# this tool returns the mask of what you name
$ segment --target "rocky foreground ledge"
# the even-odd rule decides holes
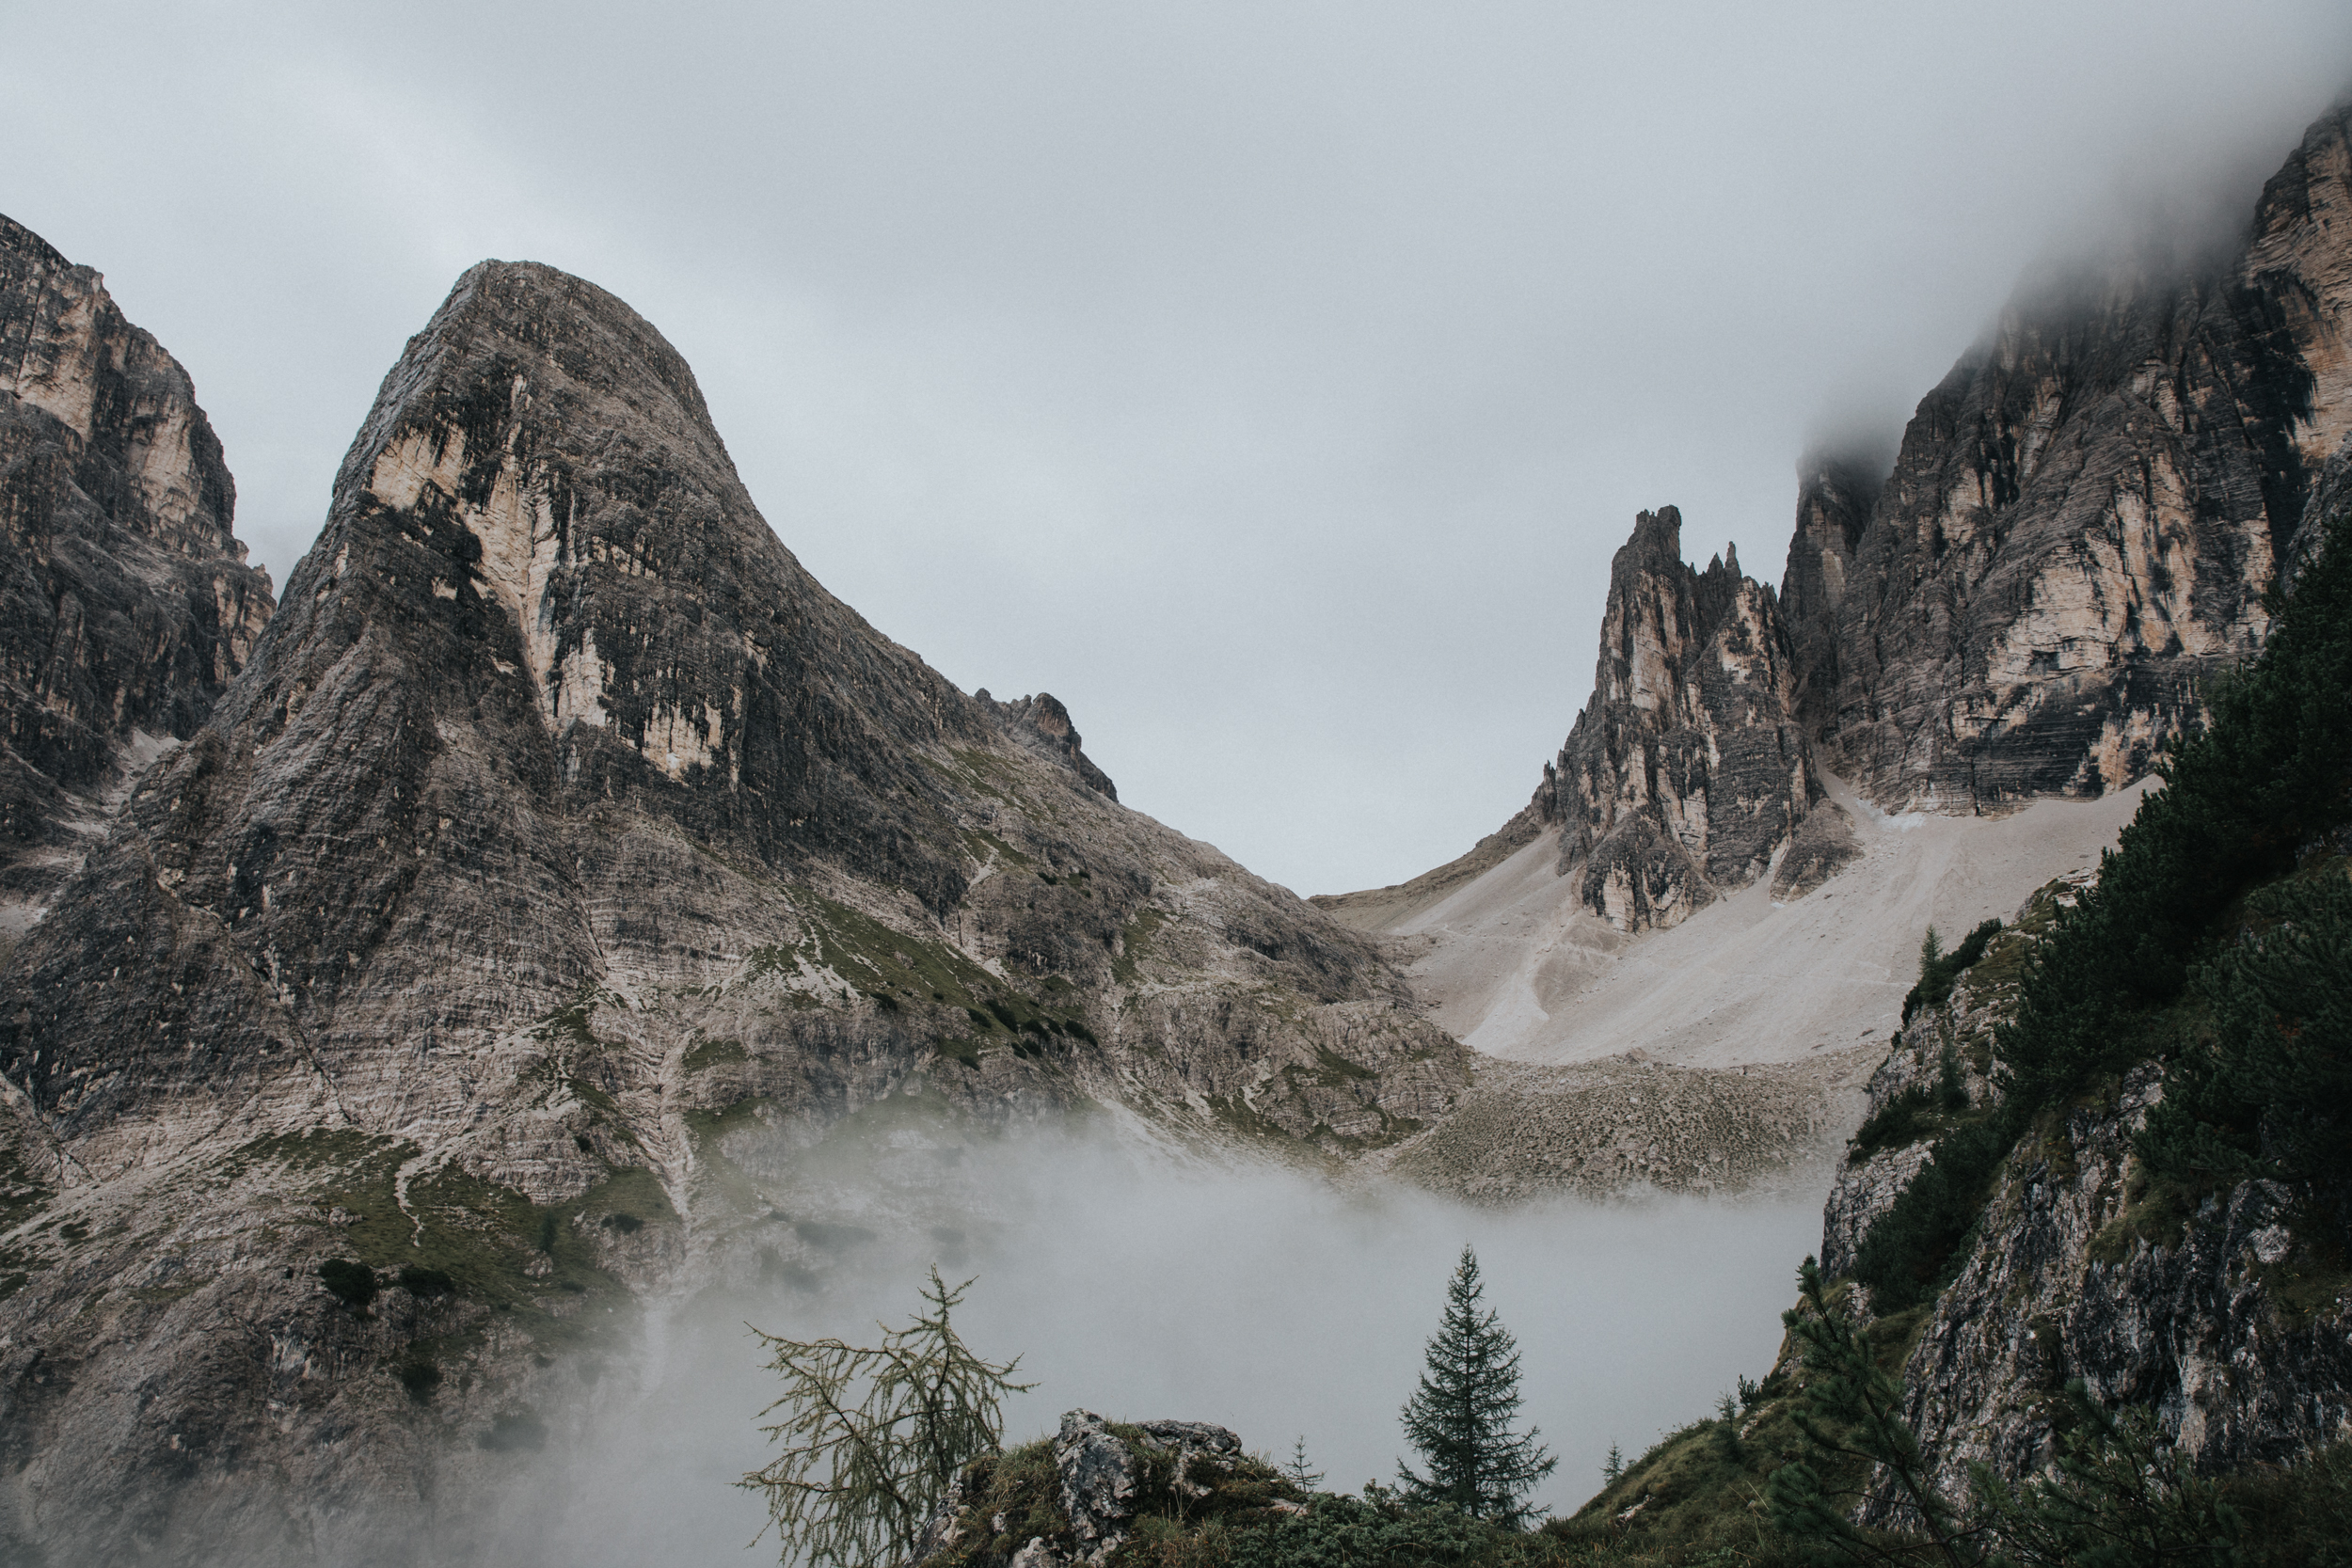
[[[1099,1568],[1149,1520],[1225,1517],[1238,1524],[1305,1513],[1305,1493],[1264,1460],[1243,1452],[1239,1436],[1220,1425],[1171,1420],[1117,1424],[1081,1408],[1064,1414],[1057,1437],[975,1461],[927,1529],[910,1562],[921,1568]]]

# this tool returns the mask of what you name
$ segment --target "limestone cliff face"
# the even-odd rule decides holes
[[[1559,870],[1581,879],[1580,895],[1587,906],[1624,931],[1670,927],[1713,899],[1718,889],[1743,886],[1760,875],[1820,793],[1804,737],[1791,718],[1794,677],[1772,591],[1740,574],[1735,553],[1697,572],[1681,559],[1679,512],[1668,507],[1639,515],[1631,539],[1614,556],[1593,698],[1580,714],[1537,798],[1547,818],[1563,823]]]
[[[2128,1211],[2134,1189],[2133,1138],[2162,1092],[2157,1071],[2147,1068],[2127,1082],[2110,1105],[2073,1110],[2047,1140],[2014,1155],[1961,1276],[1943,1294],[1904,1370],[1908,1415],[1949,1496],[1965,1496],[1970,1461],[2019,1479],[2047,1463],[2065,1383],[2077,1376],[2108,1406],[2148,1405],[2191,1464],[2204,1471],[2299,1458],[2317,1438],[2352,1428],[2352,1314],[2342,1301],[2298,1302],[2293,1282],[2326,1273],[2333,1249],[2296,1236],[2298,1196],[2273,1181],[2242,1182],[2170,1234],[2140,1235]],[[1866,1519],[1891,1519],[1899,1505],[1883,1485],[1866,1504]]]
[[[736,476],[683,359],[621,301],[548,267],[487,262],[469,273],[393,369],[339,474],[328,519],[238,679],[190,742],[141,777],[117,825],[0,974],[0,1428],[40,1462],[0,1473],[0,1545],[16,1530],[69,1560],[107,1560],[157,1543],[231,1543],[244,1561],[431,1556],[429,1537],[369,1525],[428,1493],[447,1519],[505,1464],[497,1423],[573,1387],[583,1323],[624,1323],[641,1296],[748,1266],[795,1267],[775,1186],[813,1132],[895,1094],[994,1122],[1085,1101],[1115,1102],[1181,1132],[1343,1154],[1441,1116],[1467,1079],[1463,1049],[1422,1021],[1372,944],[1204,847],[1118,805],[1058,702],[968,698],[823,591],[767,528]],[[396,1291],[357,1318],[318,1286],[315,1265],[341,1254],[377,1266],[445,1261],[456,1292]]]
[[[0,216],[0,898],[18,905],[47,893],[72,868],[101,815],[93,797],[126,767],[144,763],[155,746],[192,736],[242,667],[273,607],[267,575],[245,564],[246,550],[231,532],[234,487],[186,372],[147,333],[126,322],[93,269],[74,265],[21,225]]]
[[[2198,683],[2257,648],[2268,623],[2260,602],[2301,522],[2312,480],[2352,429],[2352,156],[2344,112],[2325,116],[2263,193],[2245,246],[2224,266],[2179,262],[2151,251],[2099,275],[2074,277],[2023,296],[1916,410],[1891,476],[1842,565],[1842,596],[1832,591],[1826,529],[1801,513],[1788,576],[1808,628],[1836,613],[1836,636],[1801,636],[1799,685],[1828,765],[1888,808],[1973,809],[2047,794],[2093,796],[2138,778],[2165,739],[2198,721]]]
[[[1996,810],[2042,796],[2095,797],[2144,777],[2165,741],[2201,721],[2201,685],[2256,651],[2268,626],[2262,595],[2311,551],[2327,500],[2352,490],[2352,108],[2323,115],[2262,193],[2243,240],[2218,261],[2156,240],[2119,263],[2029,288],[1915,410],[1888,475],[1865,457],[1815,453],[1801,466],[1796,522],[1777,602],[1727,563],[1700,575],[1679,562],[1671,508],[1644,521],[1613,569],[1595,696],[1532,801],[1536,822],[1564,824],[1562,871],[1581,876],[1583,902],[1628,931],[1675,924],[1724,886],[1745,882],[1804,817],[1826,770],[1890,810]],[[1395,908],[1402,889],[1328,898],[1356,918]],[[1839,858],[1827,841],[1804,855],[1816,879]]]

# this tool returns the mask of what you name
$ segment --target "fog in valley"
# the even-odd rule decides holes
[[[1611,1442],[1636,1455],[1666,1428],[1708,1415],[1717,1394],[1769,1368],[1799,1259],[1819,1244],[1820,1192],[1714,1203],[1656,1197],[1482,1211],[1383,1183],[1343,1192],[1321,1177],[1269,1166],[1216,1168],[1098,1121],[1088,1131],[1035,1125],[1001,1136],[957,1127],[920,1101],[868,1110],[756,1180],[777,1209],[723,1242],[719,1271],[736,1279],[650,1315],[640,1353],[610,1359],[584,1408],[548,1413],[548,1445],[508,1490],[485,1560],[579,1564],[767,1561],[774,1542],[743,1551],[765,1519],[761,1500],[728,1484],[768,1454],[754,1418],[777,1388],[745,1322],[775,1333],[875,1342],[877,1319],[902,1324],[931,1262],[953,1281],[978,1276],[955,1322],[974,1350],[994,1360],[1020,1354],[1022,1376],[1038,1386],[1008,1406],[1008,1444],[1051,1432],[1064,1410],[1081,1405],[1114,1418],[1202,1419],[1232,1427],[1252,1449],[1284,1461],[1297,1436],[1332,1490],[1393,1480],[1404,1447],[1396,1420],[1438,1322],[1448,1275],[1466,1241],[1478,1250],[1490,1304],[1519,1340],[1525,1409],[1562,1462],[1537,1498],[1565,1513],[1594,1493]]]

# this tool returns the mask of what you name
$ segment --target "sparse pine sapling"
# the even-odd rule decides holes
[[[319,1265],[316,1273],[324,1287],[346,1305],[358,1308],[365,1308],[377,1293],[378,1286],[373,1271],[365,1264],[351,1259],[332,1259]]]
[[[1613,1441],[1602,1467],[1605,1486],[1614,1486],[1622,1478],[1625,1472],[1625,1464],[1619,1445]]]
[[[1294,1451],[1289,1461],[1280,1467],[1282,1475],[1302,1492],[1311,1492],[1321,1487],[1326,1479],[1325,1473],[1311,1469],[1304,1445],[1303,1433],[1295,1438]]]
[[[1957,1113],[1969,1109],[1970,1100],[1962,1073],[1956,1049],[1947,1042],[1943,1049],[1939,1066],[1939,1081],[1937,1094],[1941,1109],[1947,1113]]]
[[[1733,1394],[1725,1393],[1719,1397],[1714,1435],[1718,1450],[1725,1460],[1735,1464],[1742,1462],[1743,1452],[1739,1431],[1739,1408]]]
[[[1466,1245],[1452,1277],[1439,1332],[1428,1341],[1424,1373],[1401,1416],[1406,1435],[1427,1466],[1424,1476],[1399,1463],[1400,1476],[1406,1497],[1418,1504],[1450,1504],[1469,1514],[1514,1528],[1524,1528],[1533,1512],[1523,1499],[1535,1483],[1551,1473],[1558,1462],[1537,1443],[1537,1429],[1515,1435],[1510,1424],[1522,1401],[1518,1389],[1518,1356],[1514,1339],[1492,1309],[1483,1309],[1483,1287],[1474,1252]]]

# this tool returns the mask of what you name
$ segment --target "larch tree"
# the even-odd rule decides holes
[[[768,1366],[784,1380],[785,1393],[761,1414],[762,1429],[784,1451],[737,1484],[764,1494],[785,1563],[815,1568],[857,1568],[906,1560],[965,1463],[1000,1447],[1002,1397],[1034,1386],[1011,1381],[1019,1360],[997,1366],[971,1353],[953,1329],[949,1317],[972,1281],[948,1289],[934,1267],[922,1295],[929,1307],[903,1329],[885,1329],[880,1347],[856,1347],[833,1338],[803,1342],[753,1331],[773,1355]]]

